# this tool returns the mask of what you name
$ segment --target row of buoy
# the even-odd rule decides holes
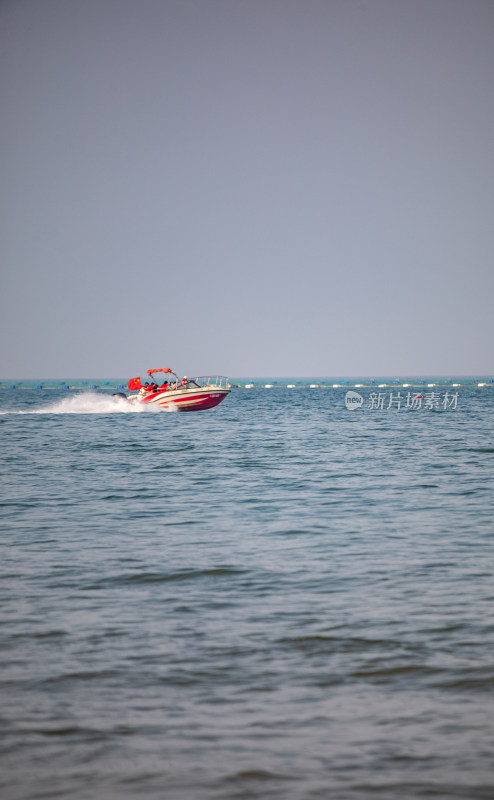
[[[476,384],[446,383],[429,383],[425,384],[421,383],[417,384],[410,383],[396,384],[387,384],[383,383],[379,384],[354,384],[354,388],[391,388],[395,389],[404,388],[416,388],[426,386],[427,388],[442,387],[451,387],[474,386],[481,387],[490,386],[494,386],[494,380],[486,382],[480,382]],[[285,386],[280,384],[263,384],[246,383],[243,388],[249,389],[254,388],[264,388],[268,389],[275,388],[285,388]],[[310,384],[308,388],[339,388],[348,389],[351,384]],[[286,384],[286,388],[294,389],[297,388],[307,388],[307,385]],[[238,388],[242,388],[241,385],[237,385]]]
[[[494,379],[464,384],[448,380],[443,382],[399,383],[395,381],[389,384],[385,383],[378,384],[374,383],[369,384],[361,383],[351,384],[347,382],[328,384],[296,384],[292,383],[284,385],[278,383],[256,384],[252,382],[243,384],[235,384],[233,388],[264,388],[268,389],[277,388],[287,388],[291,389],[302,388],[340,388],[347,389],[351,387],[379,389],[390,388],[396,389],[401,388],[412,388],[425,387],[429,388],[440,387],[450,387],[475,386],[479,387],[494,386]],[[72,385],[61,382],[56,385],[47,385],[40,383],[34,386],[26,385],[21,383],[4,386],[0,383],[0,388],[7,388],[11,390],[22,388],[51,389],[76,390],[87,389],[94,390],[111,386],[110,382],[106,381],[100,384],[88,384]],[[122,383],[111,387],[122,391],[126,388]]]
[[[105,383],[100,385],[96,384],[72,385],[61,383],[57,385],[52,385],[36,384],[35,386],[19,384],[11,384],[5,387],[0,384],[0,388],[7,388],[11,390],[37,388],[35,389],[50,390],[58,389],[67,390],[75,390],[88,389],[93,390],[105,387],[110,387],[110,383]],[[121,390],[125,388],[123,384],[113,387]]]

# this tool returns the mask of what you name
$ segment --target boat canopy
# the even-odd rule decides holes
[[[148,368],[147,373],[150,377],[153,373],[162,372],[167,373],[174,374],[173,371],[169,368],[157,368],[153,369],[149,369]]]

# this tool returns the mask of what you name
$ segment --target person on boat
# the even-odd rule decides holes
[[[165,390],[165,392],[168,388],[168,381],[164,381],[159,388],[161,389],[159,390]]]
[[[187,376],[184,376],[180,383],[180,387],[182,388],[186,388],[187,384]]]

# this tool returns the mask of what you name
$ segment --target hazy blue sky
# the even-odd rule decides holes
[[[0,374],[6,377],[130,376],[161,364],[189,374],[213,371],[233,376],[332,375],[485,374],[494,371],[494,1],[480,0],[0,0],[0,206],[2,289]]]

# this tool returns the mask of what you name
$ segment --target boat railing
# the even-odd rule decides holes
[[[200,376],[193,379],[201,387],[207,387],[225,389],[229,389],[230,387],[228,378],[224,376]]]

